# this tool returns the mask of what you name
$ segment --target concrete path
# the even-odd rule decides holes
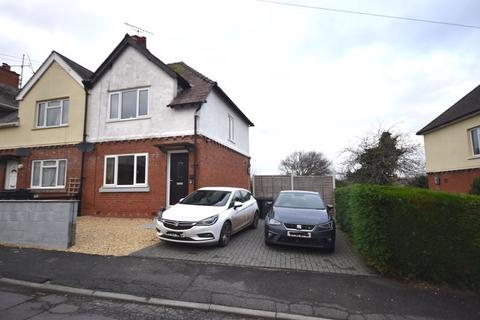
[[[47,281],[54,284],[142,296],[212,304],[336,319],[403,319],[480,319],[480,300],[478,295],[445,289],[421,288],[378,277],[329,273],[307,272],[215,265],[177,260],[131,257],[109,257],[30,249],[19,249],[0,247],[0,276],[42,283]]]
[[[229,265],[285,269],[362,275],[374,275],[373,271],[366,267],[359,256],[355,254],[341,232],[337,230],[336,249],[333,254],[320,249],[279,246],[267,246],[264,242],[264,232],[263,219],[256,230],[244,230],[232,237],[231,241],[227,247],[221,248],[215,246],[203,247],[160,241],[154,245],[130,254],[134,256],[152,258],[163,258]]]

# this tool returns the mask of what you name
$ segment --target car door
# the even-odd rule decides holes
[[[243,217],[243,224],[244,226],[249,224],[253,221],[254,213],[255,215],[255,210],[254,201],[251,195],[248,191],[244,191],[242,190],[241,192],[243,200],[243,209],[242,213]]]
[[[235,232],[242,228],[244,224],[243,209],[243,199],[242,195],[240,191],[235,191],[234,195],[233,195],[230,207],[231,207],[232,213],[231,217],[232,223],[232,231]],[[242,206],[237,208],[233,208],[233,206],[235,202],[242,202]]]

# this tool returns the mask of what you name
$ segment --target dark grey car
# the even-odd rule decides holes
[[[284,191],[280,192],[265,219],[265,244],[280,244],[297,246],[314,247],[324,248],[328,250],[333,251],[335,247],[335,239],[336,229],[335,222],[329,213],[321,197],[319,193],[306,191]]]

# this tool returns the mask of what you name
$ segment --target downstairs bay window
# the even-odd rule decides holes
[[[128,154],[124,155],[110,155],[105,157],[104,170],[104,187],[100,190],[105,192],[112,191],[117,188],[123,188],[128,191],[149,191],[144,189],[148,187],[147,179],[148,173],[148,154]]]
[[[32,169],[31,188],[65,188],[67,160],[63,159],[50,159],[48,160],[36,160],[32,161]]]

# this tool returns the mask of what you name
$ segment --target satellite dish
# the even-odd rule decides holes
[[[77,147],[81,152],[90,152],[94,150],[94,145],[95,144],[86,142],[82,142],[78,144]]]

